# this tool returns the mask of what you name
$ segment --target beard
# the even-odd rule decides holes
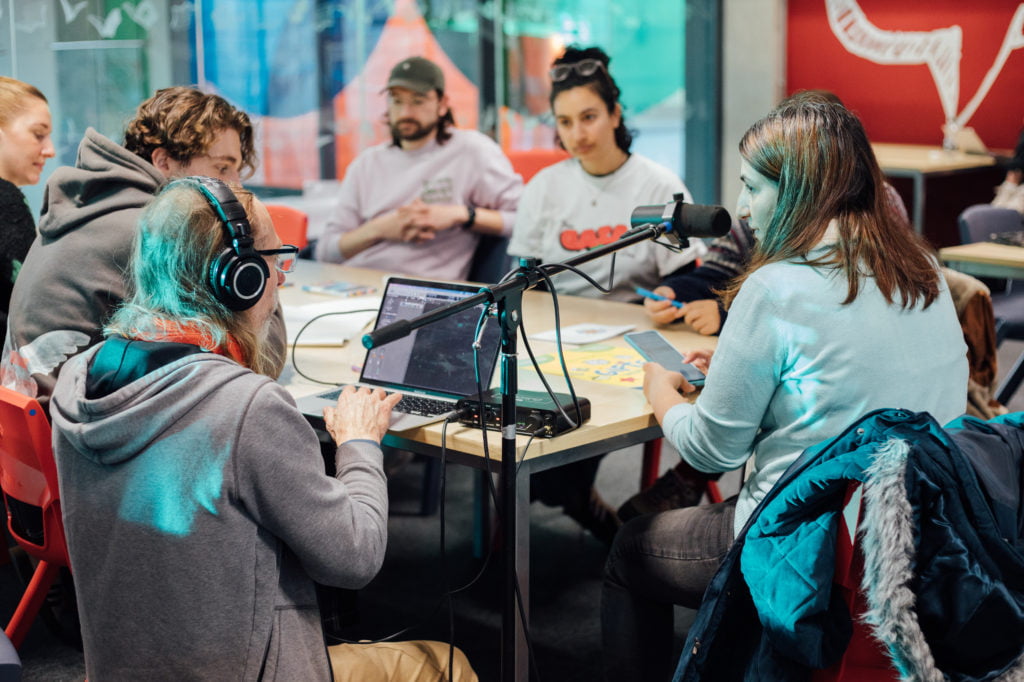
[[[425,126],[419,122],[411,119],[403,119],[390,126],[393,137],[399,140],[412,142],[420,140],[434,133],[438,125],[437,119]],[[400,131],[403,124],[412,124],[412,130],[404,134]]]
[[[265,286],[273,288],[273,303],[268,312],[262,320],[257,319],[255,311],[251,308],[243,313],[249,316],[246,322],[253,336],[252,357],[247,359],[249,368],[255,372],[269,377],[275,381],[281,370],[281,362],[284,358],[279,357],[280,353],[275,347],[279,341],[271,338],[271,331],[275,323],[276,311],[281,307],[277,290],[276,279],[271,279]]]

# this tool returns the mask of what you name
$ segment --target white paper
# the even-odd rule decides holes
[[[584,323],[561,328],[561,335],[562,343],[580,345],[605,340],[618,336],[634,329],[636,325],[605,325],[589,323]],[[530,335],[531,339],[556,342],[556,332],[554,329]]]
[[[343,312],[348,314],[332,315],[321,318],[306,327],[298,341],[299,346],[339,346],[363,332],[368,323],[375,317],[381,302],[381,296],[359,296],[357,297],[333,298],[323,302],[294,306],[285,305],[283,309],[287,333],[287,343],[292,346],[295,342],[296,337],[306,324],[318,316],[326,313]],[[363,310],[367,312],[347,312]]]

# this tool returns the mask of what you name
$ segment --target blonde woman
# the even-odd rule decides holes
[[[51,139],[52,126],[50,110],[45,96],[34,86],[12,78],[0,76],[0,315],[0,323],[5,324],[14,281],[36,235],[35,224],[31,212],[19,187],[37,184],[47,160],[56,154]]]

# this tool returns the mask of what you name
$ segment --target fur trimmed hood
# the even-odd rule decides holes
[[[1020,551],[1023,538],[1015,532],[1021,525],[1000,523],[988,488],[975,474],[970,447],[956,447],[963,441],[952,429],[953,448],[929,448],[905,441],[892,441],[880,447],[866,473],[861,540],[865,558],[862,586],[869,607],[864,617],[876,638],[884,644],[903,680],[938,682],[946,680],[1024,680],[1024,556]],[[1005,452],[1007,468],[1016,458],[1016,483],[1021,482],[1021,429],[992,423],[987,449],[1015,446],[1016,455]],[[985,422],[960,420],[958,425],[976,434]]]

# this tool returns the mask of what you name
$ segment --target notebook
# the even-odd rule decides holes
[[[454,411],[457,400],[477,393],[474,365],[474,345],[482,306],[478,305],[420,328],[403,338],[367,351],[357,385],[401,391],[404,397],[392,414],[391,431],[401,431],[442,420]],[[387,282],[374,328],[378,329],[398,320],[410,319],[440,307],[459,301],[480,291],[480,286],[392,277]],[[500,344],[500,328],[493,318],[485,323],[479,354],[481,380],[485,389],[490,386]],[[342,386],[299,399],[298,408],[315,424],[322,424],[322,408],[335,405]]]

